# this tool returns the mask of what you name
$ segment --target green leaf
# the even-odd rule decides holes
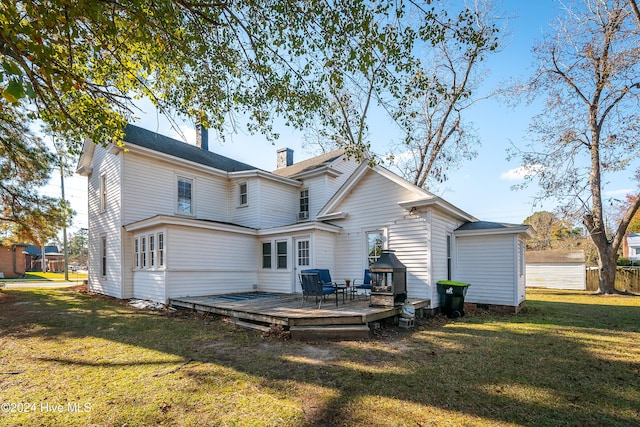
[[[11,103],[16,103],[19,99],[23,98],[25,94],[24,89],[22,85],[19,81],[12,79],[9,83],[7,87],[2,94],[7,101]]]
[[[13,62],[11,61],[6,61],[2,63],[2,66],[6,73],[10,75],[22,75],[20,68]]]

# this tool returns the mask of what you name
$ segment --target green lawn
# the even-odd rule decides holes
[[[0,279],[5,282],[28,281],[64,281],[65,276],[64,273],[44,272],[26,272],[24,278],[16,279]],[[69,281],[74,281],[87,279],[88,275],[86,271],[71,272],[71,270],[68,274]]]
[[[0,425],[131,426],[151,425],[294,426],[304,425],[385,426],[627,426],[640,424],[640,296],[595,296],[579,292],[534,290],[529,293],[525,311],[517,315],[498,315],[475,311],[454,322],[440,317],[420,320],[413,331],[387,326],[369,342],[294,342],[262,337],[258,332],[240,329],[217,317],[206,317],[180,312],[157,312],[137,310],[119,301],[69,290],[0,290]]]

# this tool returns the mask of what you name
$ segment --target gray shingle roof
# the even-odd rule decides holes
[[[479,230],[502,229],[511,229],[523,227],[523,224],[517,224],[501,223],[486,221],[477,221],[473,222],[468,222],[460,226],[457,230]]]
[[[258,168],[252,166],[200,148],[154,132],[144,129],[134,125],[128,124],[125,129],[125,146],[127,142],[135,145],[180,158],[227,172],[232,172],[252,170],[258,170]]]
[[[292,177],[303,172],[306,172],[326,166],[341,156],[345,153],[345,149],[337,149],[312,158],[295,163],[292,165],[272,171],[274,174],[285,177]]]

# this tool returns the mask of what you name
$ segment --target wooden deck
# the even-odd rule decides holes
[[[350,300],[348,296],[344,304],[340,298],[338,307],[330,296],[318,310],[314,297],[310,297],[301,308],[301,295],[252,293],[247,294],[216,295],[208,296],[174,298],[169,301],[171,306],[191,309],[200,312],[208,312],[227,316],[244,327],[243,323],[265,327],[280,326],[286,329],[294,328],[329,327],[339,327],[352,328],[358,326],[366,327],[369,323],[396,316],[401,313],[401,306],[391,307],[369,307],[369,298],[362,296]],[[430,300],[410,300],[417,310],[428,307]]]

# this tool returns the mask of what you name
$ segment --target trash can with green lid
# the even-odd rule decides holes
[[[464,299],[468,288],[471,284],[461,282],[446,280],[437,281],[438,291],[440,298],[440,309],[442,313],[450,318],[456,318],[464,316]]]

